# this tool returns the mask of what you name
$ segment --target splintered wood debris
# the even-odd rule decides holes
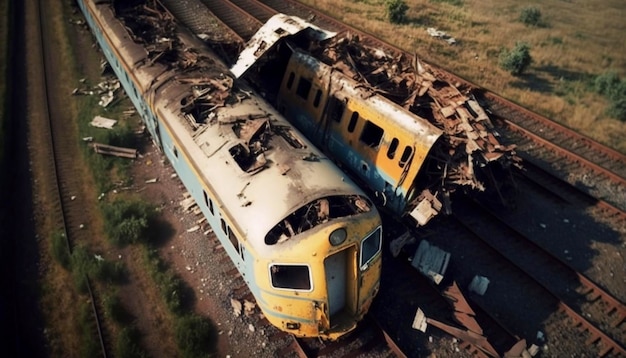
[[[484,180],[491,177],[489,172],[493,163],[497,163],[503,168],[507,168],[511,165],[520,166],[521,160],[515,153],[515,145],[505,145],[498,140],[499,135],[486,112],[471,93],[469,89],[462,89],[446,80],[429,66],[420,62],[417,57],[410,59],[401,54],[395,55],[364,45],[356,34],[347,33],[342,36],[337,36],[315,46],[311,50],[313,55],[353,79],[365,84],[373,90],[433,124],[444,131],[443,139],[438,142],[429,155],[431,172],[443,174],[437,180],[443,179],[443,191],[452,192],[455,187],[462,186],[481,191],[485,190]],[[427,221],[429,215],[438,208],[424,208],[421,214],[425,216],[419,220]],[[483,171],[485,175],[476,172]]]

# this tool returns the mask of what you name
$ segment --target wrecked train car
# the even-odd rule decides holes
[[[299,18],[278,14],[269,20],[248,43],[231,69],[236,76],[245,76],[267,93],[269,100],[306,135],[375,193],[379,205],[399,215],[412,217],[417,226],[424,225],[442,210],[450,212],[450,194],[458,190],[480,192],[490,189],[498,190],[497,173],[505,173],[511,164],[517,165],[519,159],[514,152],[514,147],[501,144],[486,112],[471,95],[462,93],[457,87],[437,77],[416,59],[412,61],[366,46],[349,33],[338,35],[315,26]]]
[[[149,7],[153,2],[101,2],[93,0],[78,0],[79,5],[103,52],[141,116],[153,140],[170,162],[252,292],[264,316],[278,328],[298,336],[336,339],[355,328],[358,321],[363,318],[379,289],[382,235],[381,221],[376,208],[364,193],[277,112],[244,83],[234,78],[225,65],[196,38],[183,31],[161,9]]]

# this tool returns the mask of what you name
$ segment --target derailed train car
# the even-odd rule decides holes
[[[450,211],[450,194],[458,189],[484,191],[487,183],[496,189],[501,184],[493,181],[495,172],[518,162],[511,146],[501,145],[486,113],[475,99],[465,95],[449,83],[437,78],[418,62],[392,56],[378,49],[367,47],[348,34],[339,35],[317,27],[297,17],[278,14],[269,20],[251,39],[231,69],[236,76],[246,76],[260,88],[264,88],[269,100],[307,136],[376,194],[379,205],[399,215],[412,217],[417,225],[424,225],[441,210]]]
[[[319,337],[333,340],[352,330],[367,311],[379,288],[382,233],[381,220],[375,207],[364,193],[277,112],[243,83],[233,78],[224,64],[196,38],[186,33],[158,9],[152,9],[141,1],[125,2],[78,0],[79,5],[103,52],[141,116],[154,142],[165,155],[196,202],[250,289],[265,317],[278,328],[302,337]],[[158,23],[159,32],[149,27]]]

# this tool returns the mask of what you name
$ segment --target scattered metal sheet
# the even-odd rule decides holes
[[[453,315],[456,322],[467,328],[470,331],[481,335],[483,334],[483,330],[475,319],[475,313],[463,295],[455,281],[453,281],[452,285],[447,288],[443,293],[443,295],[452,305],[454,309]]]
[[[117,122],[117,120],[112,119],[104,117],[98,115],[94,117],[94,118],[90,123],[91,126],[99,128],[112,129],[115,125]]]
[[[490,282],[488,278],[481,276],[476,275],[472,280],[469,286],[469,290],[476,293],[481,296],[484,295],[487,289]]]
[[[486,354],[491,357],[498,357],[500,356],[492,345],[488,341],[486,337],[471,331],[458,328],[436,320],[426,317],[422,310],[419,307],[412,323],[412,328],[419,330],[425,333],[429,324],[436,327],[453,336],[459,339],[469,343],[476,347]]]
[[[336,33],[322,29],[311,24],[302,19],[282,14],[277,14],[268,20],[255,34],[248,42],[245,47],[241,52],[235,64],[231,67],[231,71],[236,77],[240,77],[283,37],[293,35],[303,31],[307,31],[309,38],[316,42],[325,40],[334,36]]]
[[[443,279],[449,263],[450,257],[449,253],[431,244],[427,240],[422,240],[417,249],[412,260],[411,265],[421,273],[435,283],[439,284]]]
[[[410,212],[410,216],[416,220],[420,226],[423,226],[434,217],[438,214],[442,207],[442,203],[430,191],[426,188],[417,199],[417,204],[414,209]]]

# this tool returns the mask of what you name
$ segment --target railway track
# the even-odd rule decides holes
[[[85,203],[75,190],[81,187],[81,176],[74,157],[67,154],[76,152],[75,131],[72,127],[73,121],[69,121],[63,108],[60,104],[67,100],[67,94],[59,90],[59,78],[53,75],[57,63],[55,57],[57,53],[53,47],[54,40],[51,36],[55,31],[50,17],[46,9],[50,2],[39,0],[30,0],[26,6],[32,9],[32,14],[38,27],[30,30],[32,44],[29,49],[35,50],[28,55],[41,61],[28,69],[34,77],[30,82],[38,84],[41,96],[36,96],[42,115],[40,119],[40,132],[34,135],[45,136],[45,147],[36,149],[46,157],[48,168],[43,172],[46,177],[38,179],[49,183],[49,193],[54,211],[47,213],[66,240],[67,251],[71,253],[75,243],[90,239],[87,231],[82,230],[88,219]],[[94,320],[94,336],[99,343],[103,358],[107,357],[109,349],[100,310],[98,297],[88,277],[85,277],[89,298]]]
[[[609,353],[620,355],[626,354],[626,348],[620,342],[626,341],[626,327],[620,328],[626,319],[626,305],[620,301],[586,276],[570,266],[567,262],[555,256],[521,232],[510,226],[495,213],[489,211],[475,202],[456,200],[459,208],[464,214],[455,216],[467,229],[539,284],[546,291],[552,296],[559,308],[571,318],[574,325],[578,326],[588,334],[587,344],[596,343],[599,356],[605,356]]]

